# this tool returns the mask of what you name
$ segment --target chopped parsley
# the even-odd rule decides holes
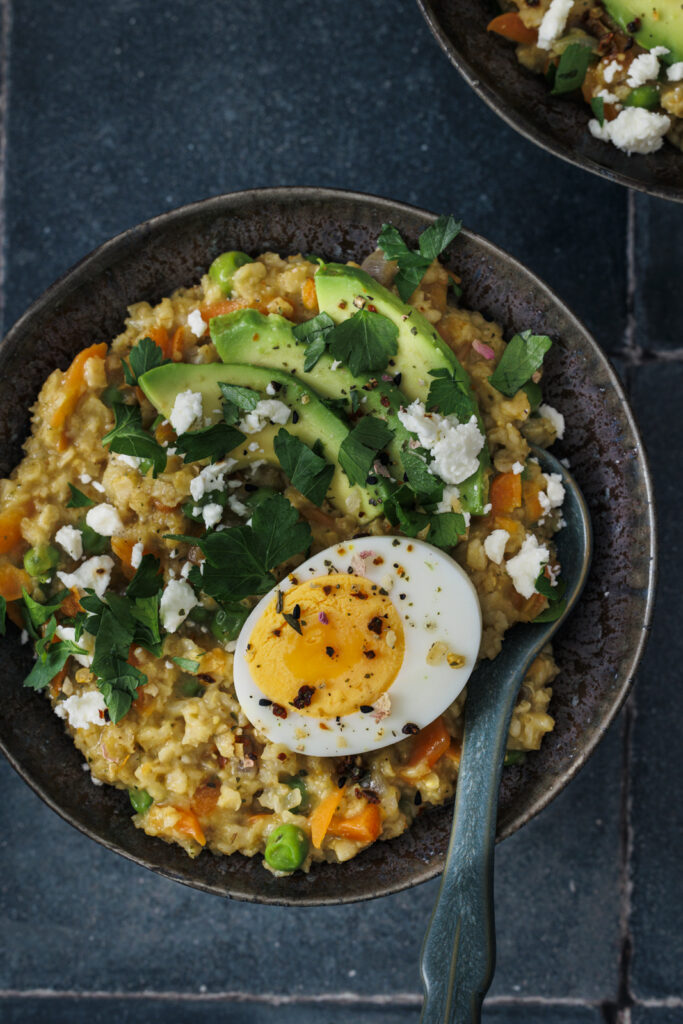
[[[590,62],[593,57],[593,52],[590,46],[579,43],[572,43],[563,51],[555,73],[553,87],[551,91],[551,95],[560,95],[577,89],[582,85]]]
[[[179,436],[176,443],[176,451],[183,456],[186,463],[207,459],[214,463],[222,458],[245,440],[245,434],[224,422],[196,431],[188,431]]]
[[[386,317],[363,308],[348,319],[336,325],[327,337],[327,343],[331,354],[347,366],[354,376],[366,375],[380,372],[385,369],[391,357],[395,355],[398,349],[398,327]]]
[[[285,474],[296,489],[317,506],[322,505],[334,473],[334,467],[321,456],[322,444],[317,440],[312,449],[282,427],[273,441],[275,453]]]
[[[350,432],[340,446],[338,461],[351,483],[364,486],[371,471],[377,454],[392,440],[394,433],[383,420],[372,416],[364,416]]]
[[[219,387],[223,397],[222,411],[225,423],[229,426],[233,426],[241,419],[243,414],[254,410],[260,400],[260,396],[258,392],[248,387],[219,382]]]
[[[114,428],[102,437],[102,443],[109,446],[110,451],[150,461],[153,468],[155,476],[166,467],[166,453],[163,447],[143,428],[140,408],[136,405],[128,405],[118,404],[114,406],[115,424]]]
[[[70,483],[68,484],[71,494],[71,498],[66,504],[66,508],[88,507],[96,504],[96,502]]]
[[[292,332],[298,342],[303,342],[306,346],[304,358],[304,371],[309,372],[316,364],[326,349],[328,336],[335,326],[331,317],[324,311],[312,318],[293,327]]]
[[[455,238],[461,230],[462,222],[456,220],[451,216],[442,215],[429,227],[422,232],[418,240],[418,252],[409,248],[394,225],[383,224],[378,240],[378,245],[383,251],[385,260],[395,260],[399,266],[395,281],[401,299],[406,303],[420,283],[426,271],[431,264]]]
[[[161,349],[150,337],[144,337],[130,350],[128,363],[122,359],[122,367],[126,383],[131,386],[137,386],[140,377],[149,370],[169,363],[172,361],[164,357]]]
[[[499,363],[489,381],[497,390],[509,397],[513,397],[530,379],[535,372],[540,369],[546,352],[551,348],[552,340],[546,335],[538,335],[526,330],[514,336],[507,345]]]
[[[36,690],[41,690],[50,684],[52,680],[64,667],[69,657],[73,654],[87,654],[87,652],[71,640],[61,640],[53,642],[57,625],[56,617],[51,616],[47,622],[44,634],[35,644],[36,660],[31,671],[24,681],[23,685]]]
[[[171,660],[183,671],[191,675],[196,675],[201,665],[198,661],[181,657],[173,657]]]
[[[604,98],[601,96],[595,96],[590,100],[590,105],[593,112],[601,127],[603,126],[605,118],[604,111]]]
[[[427,408],[432,409],[445,416],[454,414],[461,423],[468,423],[473,415],[477,417],[478,409],[477,403],[472,393],[468,376],[459,364],[452,372],[444,367],[439,368],[429,371],[429,375],[434,378],[431,382],[427,400]]]
[[[442,498],[444,485],[440,479],[430,472],[423,456],[412,450],[408,449],[401,454],[401,460],[408,484],[415,493],[417,500],[421,503],[439,502]]]
[[[566,607],[564,596],[566,589],[566,582],[562,579],[554,587],[546,574],[546,569],[544,565],[535,582],[535,590],[548,599],[548,607],[533,620],[534,623],[544,623],[556,621],[563,613]]]

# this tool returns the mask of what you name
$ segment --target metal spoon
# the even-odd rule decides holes
[[[495,962],[495,933],[493,899],[493,860],[499,787],[511,715],[527,668],[565,619],[578,600],[588,574],[592,551],[592,533],[588,510],[577,484],[559,461],[542,449],[533,449],[545,472],[561,473],[566,494],[562,511],[567,525],[555,537],[565,588],[566,607],[557,621],[519,626],[506,636],[501,652],[493,661],[482,662],[470,680],[465,710],[463,751],[459,771],[452,832],[441,884],[421,952],[421,969],[425,993],[421,1024],[479,1024],[481,1017],[481,1005],[493,977]]]

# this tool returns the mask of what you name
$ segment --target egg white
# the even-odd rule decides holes
[[[336,756],[377,750],[405,737],[404,726],[410,724],[421,729],[437,718],[452,703],[465,686],[474,667],[480,645],[482,626],[481,613],[475,588],[464,570],[444,552],[420,540],[392,536],[380,537],[368,536],[337,544],[308,559],[259,602],[246,621],[238,638],[234,658],[234,681],[237,698],[250,722],[271,741],[281,743],[296,752],[316,756]],[[252,677],[246,657],[247,644],[255,626],[279,590],[284,594],[293,586],[336,571],[346,573],[354,571],[387,591],[401,618],[405,637],[405,656],[396,678],[386,692],[390,701],[389,714],[377,722],[371,713],[356,712],[337,718],[318,718],[301,714],[294,706],[288,706],[286,720],[275,716],[270,707],[258,705],[265,696]],[[435,643],[443,643],[449,651],[465,657],[462,667],[451,667],[445,657],[436,664],[430,664],[428,657]],[[382,558],[382,565],[373,564],[374,558]],[[364,552],[372,552],[372,557],[360,558]]]

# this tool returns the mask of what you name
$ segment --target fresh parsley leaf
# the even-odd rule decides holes
[[[458,366],[452,374],[445,366],[428,372],[434,378],[430,385],[427,401],[427,408],[435,410],[445,416],[454,414],[461,423],[467,423],[473,415],[477,415],[477,403],[471,392],[469,380],[466,373],[462,367]]]
[[[357,313],[335,326],[328,336],[328,344],[331,354],[345,364],[354,376],[378,373],[385,369],[391,357],[396,354],[398,347],[398,327],[388,318],[361,308]]]
[[[322,505],[334,473],[334,466],[282,427],[273,441],[275,453],[285,474],[296,489],[317,506]]]
[[[603,126],[605,117],[604,112],[604,98],[601,96],[595,96],[590,100],[590,105],[593,112],[601,127]]]
[[[137,689],[147,683],[147,677],[138,669],[125,663],[121,663],[115,676],[98,678],[97,685],[105,701],[110,719],[116,725],[129,711],[136,696]]]
[[[560,600],[551,604],[532,621],[536,623],[552,622],[557,620],[563,613],[566,607],[566,600]]]
[[[292,332],[297,341],[305,343],[306,347],[304,361],[304,371],[309,372],[316,364],[326,348],[328,336],[335,325],[331,317],[326,312],[322,312],[316,316],[294,327]]]
[[[144,598],[152,596],[163,587],[163,578],[160,572],[160,562],[154,555],[144,554],[135,574],[126,588],[126,597],[131,599],[138,598]]]
[[[349,433],[340,446],[338,460],[349,480],[353,484],[365,485],[378,452],[384,448],[392,440],[394,433],[383,420],[372,416],[364,416]]]
[[[23,587],[22,589],[23,599],[27,614],[26,618],[32,627],[36,631],[50,619],[61,606],[61,604],[68,591],[64,590],[59,593],[54,599],[52,603],[44,605],[34,600]]]
[[[151,338],[147,337],[140,340],[130,351],[128,364],[122,359],[122,367],[126,383],[131,386],[137,386],[139,377],[149,370],[168,363],[172,361],[164,357],[161,349]]]
[[[196,567],[191,570],[189,579],[193,586],[221,602],[231,602],[247,596],[264,593],[276,583],[270,571],[288,558],[307,550],[311,542],[311,533],[309,525],[299,521],[299,515],[283,495],[276,494],[262,502],[254,509],[251,526],[242,525],[218,532],[212,532],[201,538],[192,538],[192,542],[201,547],[206,559],[201,571]]]
[[[394,260],[398,262],[405,259],[407,255],[412,252],[407,245],[396,227],[387,223],[383,223],[377,242],[379,248],[383,251],[385,260]]]
[[[555,74],[554,83],[551,93],[553,95],[560,95],[575,90],[582,85],[590,62],[594,54],[590,46],[577,43],[573,43],[568,46],[562,54]]]
[[[404,504],[415,499],[409,487],[402,487],[384,505],[385,514],[394,525],[398,525],[406,536],[415,537],[429,527],[426,538],[429,543],[442,548],[454,547],[466,532],[465,518],[459,513],[450,512],[429,514]]]
[[[429,543],[441,548],[449,548],[455,546],[466,532],[465,520],[462,514],[453,512],[433,514],[430,519],[430,528],[426,538]]]
[[[6,599],[0,596],[0,635],[4,636],[6,632]]]
[[[63,668],[71,653],[63,644],[54,644],[40,654],[37,658],[30,673],[23,682],[23,686],[37,690],[41,690],[50,684],[52,680]]]
[[[70,483],[68,484],[71,494],[71,498],[66,504],[66,508],[88,507],[96,504],[96,502]]]
[[[535,335],[530,329],[514,336],[508,344],[499,363],[489,381],[497,390],[509,397],[513,397],[542,365],[545,354],[551,347],[553,341],[546,335]]]
[[[536,410],[542,401],[542,390],[539,384],[529,380],[522,386],[529,400],[531,411]]]
[[[171,660],[182,670],[194,676],[198,671],[200,667],[200,663],[196,660],[179,657],[173,657]]]
[[[219,387],[225,401],[237,406],[241,411],[246,413],[254,410],[260,400],[260,396],[258,392],[246,386],[241,386],[220,382]]]
[[[407,450],[401,456],[402,465],[406,475],[408,483],[421,503],[428,503],[437,502],[442,498],[444,485],[442,481],[430,472],[424,458],[415,451]]]
[[[149,460],[153,467],[155,476],[166,467],[166,450],[143,428],[140,408],[136,405],[126,405],[118,404],[114,406],[115,424],[114,428],[103,437],[102,443],[109,446],[110,451]]]
[[[177,453],[182,454],[186,463],[206,459],[215,462],[219,460],[245,440],[245,434],[224,422],[196,431],[188,431],[179,436],[176,443]]]
[[[420,253],[431,262],[441,254],[460,232],[462,227],[462,221],[456,221],[452,215],[440,215],[436,221],[421,233],[418,240]]]

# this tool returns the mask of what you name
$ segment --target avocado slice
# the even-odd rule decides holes
[[[605,0],[605,7],[611,17],[625,32],[634,37],[641,46],[649,50],[656,46],[663,46],[668,48],[670,52],[659,59],[667,64],[683,61],[683,8],[679,0],[612,0]]]
[[[339,448],[349,431],[337,416],[323,404],[311,388],[282,371],[250,365],[214,363],[200,365],[181,363],[170,363],[150,370],[140,377],[138,383],[153,406],[168,419],[178,394],[189,389],[202,395],[204,416],[208,424],[220,422],[222,416],[220,383],[228,383],[253,389],[264,399],[275,398],[289,406],[298,417],[295,423],[293,415],[284,427],[311,448],[319,440],[322,445],[322,455],[336,467],[328,492],[328,498],[338,511],[353,514],[366,523],[382,512],[382,502],[373,486],[363,488],[351,484],[338,463]],[[262,459],[273,466],[280,466],[272,443],[281,425],[268,425],[257,433],[248,435],[246,441],[229,453],[241,468]],[[259,450],[251,451],[249,446],[257,441]]]
[[[426,318],[359,268],[331,263],[320,267],[314,277],[319,307],[337,323],[349,318],[358,311],[357,299],[362,299],[378,313],[390,319],[398,328],[398,351],[390,361],[391,373],[401,373],[400,390],[410,402],[416,399],[426,404],[432,378],[429,371],[441,368],[465,374],[457,358]],[[488,497],[488,470],[490,459],[486,445],[481,453],[479,469],[459,487],[463,508],[474,514],[482,514]],[[485,434],[481,415],[477,413],[480,430]]]

